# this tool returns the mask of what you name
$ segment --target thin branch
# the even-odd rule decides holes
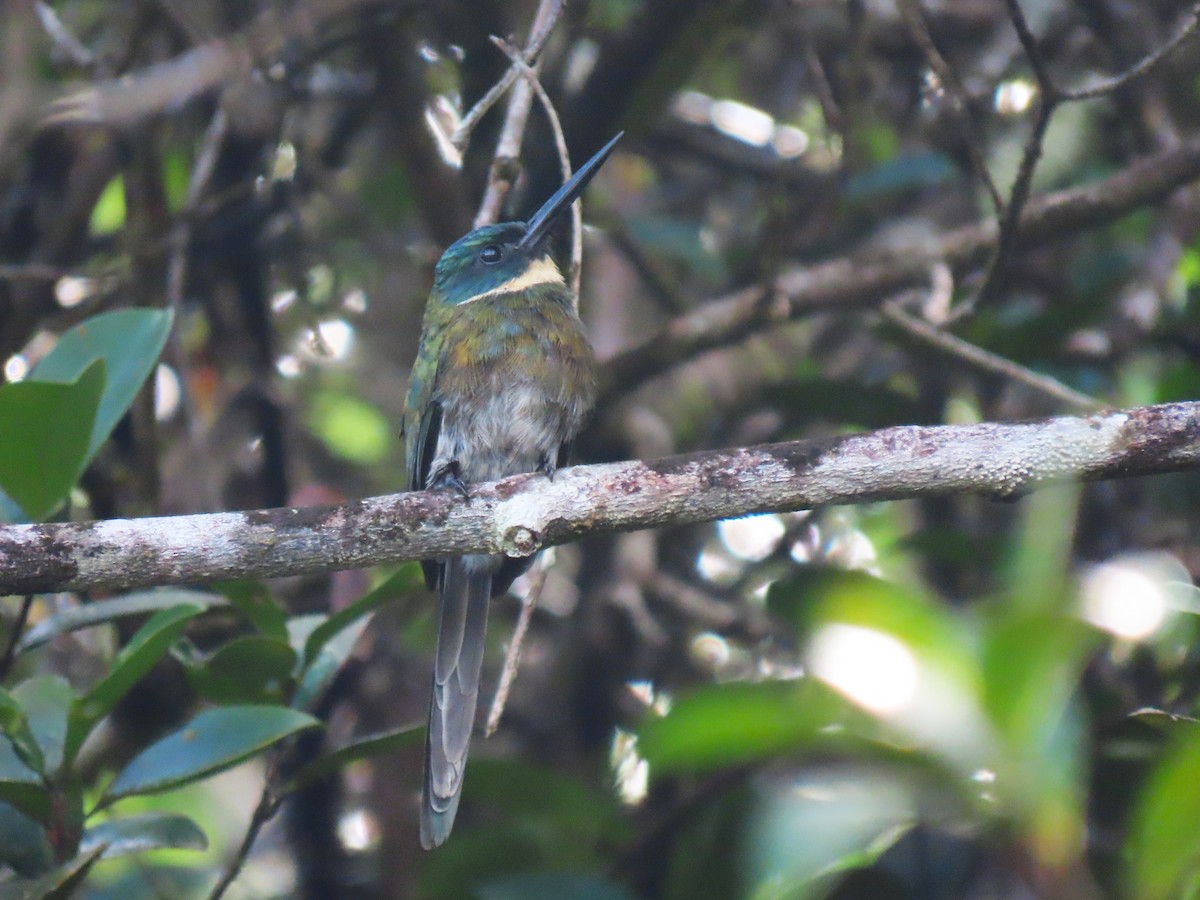
[[[519,669],[522,648],[535,610],[545,586],[550,564],[544,555],[534,565],[528,576],[529,583],[527,592],[521,599],[520,613],[507,649],[501,674],[485,726],[485,734],[488,738],[497,730],[513,684]]]
[[[280,807],[281,801],[275,797],[268,784],[264,788],[242,841],[236,854],[209,893],[208,900],[220,900],[239,875],[261,830],[274,816]]]
[[[0,594],[138,586],[319,573],[386,562],[480,553],[522,556],[590,535],[840,504],[966,493],[1009,498],[1055,481],[1103,479],[1200,468],[1200,401],[1011,424],[890,428],[870,433],[560,470],[552,482],[534,473],[474,487],[469,502],[452,490],[414,492],[372,498],[335,506],[88,522],[0,526]]]
[[[536,72],[524,62],[518,51],[504,40],[493,37],[493,42],[513,61],[536,94],[549,122],[555,141],[563,183],[569,180],[572,173],[569,153],[560,120],[549,96],[540,82]],[[575,298],[579,296],[582,266],[582,199],[576,199],[571,205],[571,244],[568,280]]]
[[[25,594],[19,607],[17,616],[11,627],[9,638],[3,656],[0,660],[0,680],[7,676],[16,656],[16,651],[23,633],[34,598],[33,594]]]
[[[1037,44],[1037,40],[1029,26],[1018,0],[1004,0],[1009,15],[1020,42],[1029,60],[1037,82],[1045,98],[1049,99],[1052,105],[1059,99],[1058,92]]]
[[[642,343],[607,361],[602,370],[599,406],[608,406],[654,377],[706,351],[736,343],[753,334],[820,310],[875,306],[899,290],[924,284],[932,267],[943,262],[957,274],[982,264],[996,245],[999,228],[994,218],[969,225],[889,255],[863,254],[844,256],[806,267],[796,267],[782,272],[768,288],[753,286],[698,304],[695,309],[673,319]],[[1175,147],[1141,159],[1107,179],[1031,198],[1020,213],[1017,229],[1008,233],[1016,243],[1062,240],[1081,230],[1101,227],[1142,206],[1154,203],[1200,176],[1200,137],[1192,137]]]
[[[1196,3],[1187,15],[1173,37],[1164,45],[1125,71],[1114,76],[1102,79],[1090,85],[1078,89],[1060,92],[1062,101],[1078,101],[1092,99],[1117,91],[1152,71],[1180,46],[1194,35],[1200,27],[1200,3]]]
[[[50,38],[56,50],[72,64],[84,69],[91,69],[96,61],[96,57],[66,26],[53,8],[40,0],[35,5],[36,12],[43,29]]]
[[[972,167],[976,175],[987,189],[997,215],[1002,214],[1006,205],[988,169],[980,135],[972,118],[965,88],[961,80],[937,47],[924,19],[919,0],[902,0],[899,4],[901,14],[914,41],[925,55],[928,62],[950,99],[950,104]]]
[[[917,340],[937,350],[983,371],[998,375],[1031,388],[1074,410],[1087,412],[1101,408],[1104,404],[1095,398],[1075,390],[1059,381],[971,343],[906,312],[898,299],[884,304],[880,311],[883,318]]]
[[[515,64],[509,68],[498,82],[490,88],[462,119],[451,138],[453,144],[461,151],[465,148],[475,127],[483,116],[513,85],[520,74],[520,67]],[[552,7],[543,18],[540,8],[529,41],[521,56],[521,63],[531,67],[538,59],[561,12],[563,0],[555,0],[548,5]]]
[[[497,222],[504,200],[515,181],[519,170],[518,161],[534,92],[528,82],[523,79],[513,87],[485,192],[473,225],[476,228]],[[548,33],[556,22],[562,6],[562,0],[541,0],[531,28],[531,35],[535,36],[544,31]],[[526,48],[532,47],[534,43],[532,36]]]

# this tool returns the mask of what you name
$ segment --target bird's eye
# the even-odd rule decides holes
[[[479,252],[479,258],[484,264],[491,265],[500,262],[503,257],[503,250],[497,245],[487,245]]]

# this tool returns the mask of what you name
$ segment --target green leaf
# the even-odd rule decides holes
[[[48,875],[33,879],[19,878],[0,883],[0,900],[67,900],[82,883],[94,865],[100,858],[104,847],[93,848],[89,853],[81,854]]]
[[[1141,794],[1128,839],[1128,896],[1149,900],[1194,896],[1192,892],[1181,889],[1200,871],[1200,832],[1195,825],[1200,819],[1200,795],[1195,788],[1200,782],[1200,728],[1193,727],[1185,729],[1161,763],[1149,778]]]
[[[205,610],[199,604],[182,604],[160,610],[145,623],[118,654],[106,676],[75,703],[71,710],[69,734],[67,742],[67,758],[73,758],[87,736],[101,718],[108,714],[124,695],[165,656],[172,643],[180,637],[190,620]]]
[[[224,597],[215,593],[181,589],[154,589],[86,603],[66,610],[38,623],[27,631],[18,648],[23,652],[46,643],[59,635],[115,621],[127,617],[152,613],[186,604],[206,609],[228,603]]]
[[[40,775],[19,758],[11,743],[7,741],[0,741],[0,802],[10,804],[29,816],[44,821],[49,811],[49,794]]]
[[[80,852],[87,852],[99,846],[105,847],[101,856],[109,858],[152,850],[165,849],[205,850],[208,846],[208,840],[201,828],[188,816],[170,813],[148,813],[112,819],[86,829],[80,844]]]
[[[753,816],[746,863],[753,888],[745,895],[751,898],[826,896],[830,874],[871,864],[917,821],[919,802],[914,790],[898,776],[861,766],[848,771],[843,767],[816,768],[797,775],[788,789],[775,791],[763,798],[758,816]]]
[[[142,385],[154,369],[171,328],[173,313],[169,310],[147,309],[125,309],[103,313],[89,318],[63,334],[50,352],[32,370],[30,378],[37,382],[71,383],[99,359],[104,361],[107,378],[92,427],[87,459],[94,455],[132,404]]]
[[[89,441],[105,381],[105,365],[99,361],[88,368],[71,384],[52,384],[29,380],[0,386],[0,487],[24,512],[30,520],[40,520],[51,514],[65,499],[83,471],[89,458]]]
[[[75,697],[68,683],[60,676],[46,675],[28,679],[13,689],[12,695],[25,711],[32,736],[41,751],[46,773],[56,773],[63,761],[63,753],[67,732],[68,711]]]
[[[291,779],[285,787],[285,793],[289,793],[343,768],[350,763],[359,760],[392,753],[407,745],[416,743],[424,737],[424,723],[418,723],[360,737],[337,749],[322,755],[303,766]]]
[[[89,221],[89,233],[99,236],[112,234],[123,229],[126,215],[126,207],[123,177],[120,173],[110,180],[101,193],[92,211]]]
[[[369,614],[383,605],[422,586],[419,564],[411,563],[400,568],[382,583],[358,599],[332,615],[310,633],[305,643],[303,658],[306,665],[311,664],[328,641],[356,620]]]
[[[677,701],[667,716],[649,721],[639,729],[638,751],[649,761],[652,774],[663,771],[705,770],[771,756],[810,745],[831,722],[841,721],[851,712],[846,704],[812,678],[796,682],[753,684],[742,683],[705,687]]]
[[[309,708],[319,697],[349,656],[358,640],[370,621],[370,613],[353,621],[324,644],[317,657],[305,670],[292,701],[294,707],[300,709]]]
[[[489,880],[476,886],[473,893],[477,900],[524,900],[531,897],[551,897],[557,900],[633,900],[634,896],[625,887],[594,875],[576,874],[561,872],[533,872]]]
[[[8,865],[21,876],[31,877],[43,874],[54,866],[53,852],[44,829],[39,823],[7,803],[0,803],[0,863]]]
[[[265,635],[287,641],[288,635],[286,611],[272,599],[266,586],[260,582],[248,580],[235,580],[220,583],[215,586],[218,591],[228,599],[229,603],[259,631]]]
[[[250,635],[233,639],[220,647],[198,665],[188,665],[187,672],[189,681],[198,692],[211,701],[223,704],[254,703],[285,703],[290,696],[297,655],[288,643],[262,635]]]
[[[274,706],[234,706],[203,711],[186,726],[152,745],[136,757],[113,781],[101,802],[104,806],[124,796],[160,792],[204,778],[237,764],[284,738],[303,730],[321,726],[320,721],[300,711]]]
[[[28,719],[24,710],[16,700],[6,691],[0,688],[0,726],[22,763],[39,773],[45,773],[45,760],[29,726]]]

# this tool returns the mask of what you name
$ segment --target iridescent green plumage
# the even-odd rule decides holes
[[[616,138],[585,165],[528,223],[508,223],[477,229],[448,248],[439,262],[425,313],[419,352],[413,367],[403,422],[409,490],[450,487],[469,494],[469,485],[538,470],[552,477],[595,398],[594,359],[571,293],[544,245],[549,228],[579,193],[616,144]],[[439,593],[440,602],[421,815],[421,840],[426,849],[444,842],[456,814],[477,702],[489,599],[504,590],[531,562],[498,556],[473,555],[424,562],[427,580]]]

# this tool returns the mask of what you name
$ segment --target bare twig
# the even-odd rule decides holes
[[[957,74],[938,49],[924,19],[919,0],[901,0],[900,5],[901,14],[914,41],[922,51],[948,96],[970,161],[976,175],[987,189],[997,216],[1003,213],[1005,204],[987,166],[986,157],[978,131],[972,118],[965,88]]]
[[[1049,99],[1052,105],[1059,100],[1058,92],[1037,44],[1037,40],[1030,28],[1018,0],[1003,0],[1019,40],[1029,60],[1037,82],[1043,94],[1043,99]]]
[[[564,183],[570,179],[572,173],[569,153],[560,120],[549,96],[540,82],[535,71],[521,59],[520,52],[501,39],[493,37],[493,41],[514,63],[536,94],[548,120],[554,137],[562,176]],[[582,199],[576,199],[571,205],[571,246],[568,279],[573,297],[578,298],[580,288],[582,261]]]
[[[46,3],[40,0],[35,5],[36,12],[43,29],[51,39],[56,50],[72,64],[84,69],[91,69],[96,61],[95,55],[69,30],[59,17],[55,10]]]
[[[183,322],[183,306],[188,264],[188,250],[192,233],[192,215],[211,179],[228,130],[228,118],[223,106],[218,106],[207,129],[189,179],[184,216],[180,217],[171,232],[166,284],[167,301],[178,325]],[[202,455],[205,444],[205,438],[197,415],[186,365],[187,355],[182,344],[179,327],[173,327],[168,337],[170,351],[180,375],[180,408],[192,449]],[[221,505],[219,492],[207,468],[203,467],[199,475],[204,497],[210,508],[217,510]]]
[[[366,499],[339,506],[104,521],[0,526],[0,594],[201,582],[234,578],[308,574],[396,561],[478,553],[524,556],[589,535],[828,505],[965,493],[1012,497],[1054,481],[1103,479],[1200,468],[1200,401],[1196,401],[1012,424],[891,428],[863,434],[560,470],[552,483],[535,475],[517,475],[498,483],[475,485],[469,502],[451,490],[416,492]]]
[[[15,658],[17,648],[23,633],[34,598],[32,594],[25,594],[19,607],[17,616],[12,625],[8,641],[3,656],[0,660],[0,680],[7,676]]]
[[[475,127],[483,116],[516,81],[520,73],[520,68],[514,64],[507,71],[463,117],[451,138],[454,145],[461,151],[465,148]],[[531,66],[536,62],[561,12],[563,0],[555,0],[550,6],[556,7],[543,18],[540,11],[535,20],[528,44],[522,54],[521,63]]]
[[[511,93],[505,119],[497,145],[486,189],[473,225],[475,229],[498,221],[503,202],[516,179],[519,157],[533,96],[533,88],[523,79],[515,84]],[[531,28],[531,35],[535,36],[552,28],[561,10],[563,0],[541,0]],[[534,42],[531,36],[526,54]]]
[[[1078,89],[1061,91],[1061,100],[1066,101],[1078,101],[1092,99],[1117,91],[1152,71],[1180,46],[1194,35],[1200,27],[1200,3],[1196,3],[1186,16],[1173,37],[1164,45],[1123,72]]]
[[[273,795],[269,783],[264,788],[242,841],[237,852],[208,895],[208,900],[220,900],[239,875],[262,828],[274,817],[281,805],[281,800]]]
[[[497,730],[513,683],[519,670],[521,651],[535,610],[545,585],[550,564],[543,555],[534,565],[528,576],[529,583],[527,592],[521,599],[520,613],[507,649],[501,675],[485,726],[485,735],[489,737]]]
[[[1034,121],[1011,192],[1007,208],[1001,219],[996,250],[989,265],[983,285],[969,304],[973,307],[989,304],[1003,289],[1016,242],[1019,222],[1025,205],[1030,195],[1034,173],[1042,152],[1045,135],[1052,115],[1061,99],[1061,95],[1051,78],[1018,0],[1005,0],[1012,22],[1035,75],[1039,90],[1035,111]]]
[[[899,299],[886,302],[880,311],[883,318],[900,328],[908,335],[925,344],[981,370],[1004,377],[1033,389],[1072,409],[1083,411],[1092,411],[1104,406],[1099,400],[1075,390],[1052,377],[1037,372],[969,342],[906,312]]]

